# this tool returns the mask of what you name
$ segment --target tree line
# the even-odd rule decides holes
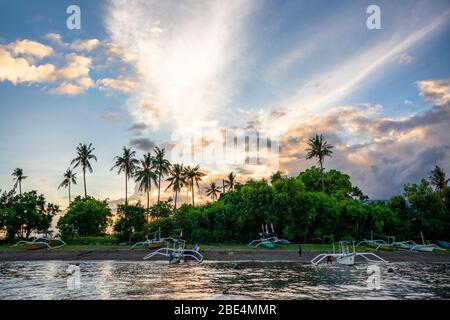
[[[170,163],[165,157],[165,149],[155,148],[154,155],[147,152],[140,161],[132,149],[124,147],[121,155],[114,158],[113,170],[125,176],[125,203],[118,205],[115,221],[107,201],[95,199],[87,194],[85,174],[92,171],[91,160],[97,161],[92,145],[80,144],[77,148],[77,156],[72,162],[73,167],[67,169],[60,187],[67,187],[69,191],[69,206],[66,213],[58,222],[58,230],[65,239],[72,239],[77,237],[100,236],[105,235],[108,225],[112,227],[119,241],[135,241],[144,239],[150,232],[161,229],[164,235],[179,235],[181,231],[187,240],[198,242],[242,242],[257,238],[262,224],[272,225],[279,236],[298,242],[368,238],[372,232],[376,234],[395,235],[398,239],[411,240],[422,232],[431,240],[448,240],[450,233],[450,191],[444,170],[437,166],[430,172],[430,176],[419,183],[405,185],[402,195],[394,196],[386,202],[367,202],[368,198],[358,187],[353,185],[348,175],[336,170],[326,171],[324,167],[325,158],[333,155],[332,147],[321,134],[308,140],[307,159],[315,158],[318,164],[293,177],[288,177],[279,172],[266,179],[237,182],[236,176],[232,171],[222,183],[222,189],[213,181],[206,189],[206,195],[211,197],[212,202],[195,207],[194,192],[205,175],[198,166],[193,167]],[[29,235],[32,230],[45,232],[46,223],[60,209],[51,204],[45,205],[45,199],[34,192],[22,194],[23,171],[16,169],[13,174],[15,183],[13,191],[3,193],[0,200],[0,229],[6,232],[10,238]],[[128,204],[128,181],[133,178],[138,185],[139,190],[147,193],[147,203],[145,209],[140,203]],[[70,185],[76,183],[76,174],[72,171],[78,167],[82,168],[85,197],[78,196],[71,202]],[[192,202],[177,208],[177,197],[183,188],[192,194]],[[175,196],[163,202],[159,196],[163,180],[168,182],[167,190],[171,189]],[[158,188],[158,201],[150,206],[149,193],[153,186]],[[43,217],[42,221],[28,217],[25,211]],[[14,191],[19,187],[19,195]]]

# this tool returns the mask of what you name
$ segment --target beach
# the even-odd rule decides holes
[[[142,258],[151,251],[144,249],[131,250],[126,248],[116,249],[99,249],[80,249],[76,250],[68,249],[28,251],[22,250],[0,250],[0,262],[13,261],[100,261],[105,260],[128,261],[142,261]],[[301,255],[296,251],[292,250],[240,249],[228,249],[213,248],[201,250],[205,262],[211,261],[218,262],[291,262],[306,264],[317,255],[324,251],[303,251]],[[375,253],[389,262],[408,262],[431,263],[450,263],[450,254],[446,252],[435,252],[427,253],[404,251],[396,251],[390,252],[380,251]],[[150,260],[167,260],[167,257],[161,256],[157,256]],[[358,258],[356,262],[364,262],[363,258]]]

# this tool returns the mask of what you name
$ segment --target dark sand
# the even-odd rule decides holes
[[[70,261],[92,261],[107,260],[130,261],[141,261],[144,256],[151,251],[144,249],[133,250],[125,249],[109,249],[59,250],[54,250],[25,251],[19,250],[0,250],[0,261],[47,261],[51,260]],[[248,249],[243,250],[223,249],[205,249],[200,252],[204,255],[204,261],[236,262],[241,261],[268,262],[288,262],[309,263],[312,258],[321,253],[317,251],[304,251],[300,257],[297,251],[282,250]],[[422,253],[418,252],[400,251],[392,252],[377,252],[378,255],[389,262],[410,262],[433,263],[450,263],[450,254],[445,252]],[[166,257],[160,256],[153,260],[167,260]],[[364,261],[360,256],[357,261]]]

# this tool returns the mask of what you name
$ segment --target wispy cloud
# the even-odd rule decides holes
[[[145,115],[154,111],[138,106],[132,113],[136,121],[154,126],[156,121],[162,121],[175,127],[190,123],[190,127],[217,116],[217,112],[224,108],[233,91],[233,76],[236,74],[232,64],[239,56],[245,32],[241,32],[247,15],[251,11],[254,1],[243,0],[231,1],[188,1],[181,4],[177,1],[136,1],[112,0],[109,5],[107,25],[113,42],[138,58],[137,64],[142,78],[138,91],[133,99],[149,101],[159,109],[168,111],[165,119],[157,119]]]

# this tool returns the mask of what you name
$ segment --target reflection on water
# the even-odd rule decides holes
[[[431,264],[403,263],[395,264],[395,273],[387,273],[387,266],[382,266],[381,291],[369,291],[366,286],[367,272],[367,264],[350,267],[333,265],[316,267],[291,263],[214,263],[169,265],[165,262],[120,262],[114,261],[80,262],[81,278],[81,288],[69,290],[67,286],[67,269],[71,262],[52,261],[48,262],[0,262],[0,299],[225,299],[229,298],[258,299],[450,299],[450,269],[448,264]]]

